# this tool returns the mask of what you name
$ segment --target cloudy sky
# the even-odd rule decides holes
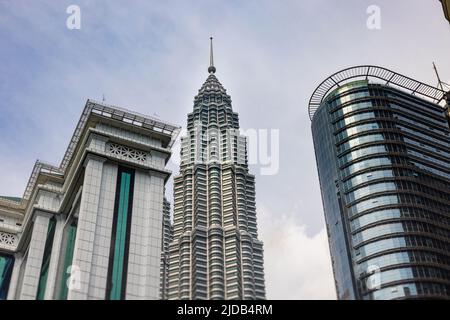
[[[444,18],[439,1],[421,0],[292,0],[132,1],[50,1],[0,0],[0,195],[21,196],[36,158],[59,165],[87,98],[101,100],[104,94],[107,102],[185,126],[187,113],[191,111],[194,96],[207,76],[209,36],[214,36],[216,74],[233,99],[233,107],[240,115],[240,126],[245,129],[280,129],[280,165],[276,175],[261,175],[258,164],[251,168],[256,177],[258,220],[261,238],[265,243],[265,262],[268,299],[334,299],[335,295],[307,108],[309,97],[317,85],[327,76],[346,67],[362,64],[372,64],[386,67],[431,84],[437,83],[432,68],[432,61],[436,62],[444,79],[450,79],[450,27]],[[81,30],[70,30],[66,27],[67,7],[73,3],[81,8]],[[367,8],[371,5],[379,6],[381,15],[381,29],[367,29]],[[171,169],[177,173],[177,164],[171,163]]]

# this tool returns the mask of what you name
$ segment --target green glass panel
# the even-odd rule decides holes
[[[7,297],[12,271],[13,266],[14,264],[14,260],[12,257],[8,256],[0,256],[0,300],[5,300]]]
[[[119,202],[115,237],[114,246],[114,256],[112,270],[112,280],[111,278],[112,285],[109,298],[112,300],[117,300],[121,299],[122,286],[125,252],[126,240],[126,236],[130,190],[131,174],[122,171],[121,180]]]
[[[53,218],[49,220],[47,235],[44,251],[40,274],[36,299],[39,300],[43,300],[44,298],[46,285],[48,276],[49,266],[51,255],[56,224],[56,220],[53,216]]]
[[[68,287],[67,282],[70,276],[68,270],[72,263],[75,243],[77,228],[76,222],[73,222],[68,228],[67,233],[66,248],[64,260],[64,266],[62,271],[62,275],[60,291],[59,300],[66,300],[68,293]]]

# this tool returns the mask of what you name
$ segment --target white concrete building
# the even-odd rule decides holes
[[[158,299],[160,295],[163,223],[164,186],[171,173],[165,167],[171,155],[171,148],[181,128],[161,121],[100,102],[88,100],[60,166],[53,166],[37,161],[22,198],[0,198],[0,299]]]

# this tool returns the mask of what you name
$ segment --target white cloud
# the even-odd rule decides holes
[[[326,232],[325,228],[310,238],[306,233],[306,226],[298,222],[299,211],[283,215],[276,215],[263,208],[258,208],[260,237],[264,242],[264,251],[267,299],[303,299],[307,300],[324,299],[336,299],[331,263]]]

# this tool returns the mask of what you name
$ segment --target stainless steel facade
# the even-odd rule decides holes
[[[255,178],[248,171],[246,138],[239,134],[238,114],[232,110],[230,97],[214,74],[216,70],[211,60],[211,65],[208,69],[209,75],[195,99],[193,112],[188,114],[187,135],[181,139],[181,158],[180,173],[174,179],[174,238],[170,245],[169,280],[169,299],[265,299],[265,291],[263,261],[263,243],[258,240],[255,201]]]
[[[161,256],[160,281],[160,298],[165,301],[168,297],[168,283],[169,261],[169,245],[172,240],[173,234],[173,227],[171,223],[170,216],[170,203],[164,196],[163,207],[162,229]]]
[[[368,78],[369,71],[363,69],[361,80],[357,76],[347,77],[333,76],[326,80],[337,83],[323,91],[320,103],[311,108],[312,130],[337,294],[339,299],[375,299],[450,298],[450,131],[443,107],[416,95],[418,84],[408,90],[409,80],[403,85],[394,82],[404,76],[394,74],[383,83]]]

